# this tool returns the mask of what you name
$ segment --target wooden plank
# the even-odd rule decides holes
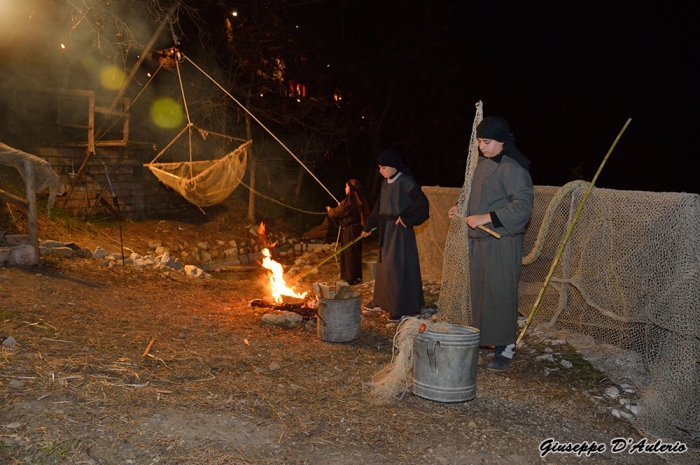
[[[339,300],[347,298],[347,295],[350,290],[350,286],[348,285],[341,285],[336,292],[336,294],[334,298],[335,300]]]
[[[113,116],[125,117],[130,118],[130,113],[128,112],[117,110],[111,110],[107,107],[95,106],[94,108],[94,112],[96,113],[107,114]]]
[[[321,292],[322,298],[327,299],[333,298],[331,296],[331,292],[330,288],[326,285],[324,284],[318,283]]]
[[[97,205],[102,199],[104,192],[108,186],[105,183],[101,188],[97,197],[97,201],[93,206],[88,214],[88,217],[91,217]],[[119,156],[115,164],[111,169],[111,174],[113,174],[119,167],[126,155],[126,151],[122,151]]]
[[[23,209],[28,211],[28,203],[26,200],[22,199],[0,189],[0,199],[10,203]]]

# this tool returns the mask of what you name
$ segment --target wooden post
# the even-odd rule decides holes
[[[36,266],[39,262],[38,232],[37,221],[37,210],[35,186],[33,166],[31,160],[26,160],[24,163],[26,195],[28,206],[28,236],[29,244],[35,249],[35,258],[32,264]]]
[[[110,111],[114,111],[119,101],[124,94],[128,86],[133,79],[141,64],[151,50],[151,49],[162,32],[170,21],[171,16],[175,13],[179,4],[179,0],[177,0],[172,6],[149,41],[141,52],[137,61],[133,67],[130,73],[124,82],[113,102],[110,107]]]

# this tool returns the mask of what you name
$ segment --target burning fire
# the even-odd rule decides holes
[[[271,287],[271,293],[276,302],[282,302],[282,296],[289,296],[304,299],[308,293],[297,293],[294,288],[288,287],[285,281],[283,268],[281,264],[271,259],[271,254],[269,248],[263,248],[262,252],[264,256],[262,266],[268,270]],[[262,246],[274,247],[276,243],[270,244],[267,242],[265,225],[261,222],[258,229],[258,238]]]
[[[262,266],[269,271],[269,275],[271,287],[271,293],[276,302],[282,302],[282,296],[289,296],[304,299],[308,293],[297,293],[294,288],[288,287],[283,276],[283,268],[281,264],[271,259],[271,255],[269,249],[265,248],[262,252],[264,256]]]

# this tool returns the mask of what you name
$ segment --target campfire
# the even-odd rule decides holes
[[[273,248],[276,243],[271,244],[267,241],[265,224],[261,222],[258,228],[258,240],[263,248],[262,251],[263,257],[262,266],[267,269],[270,283],[270,292],[275,302],[279,303],[283,303],[283,296],[304,300],[308,296],[306,292],[300,293],[293,287],[288,286],[284,278],[284,272],[282,264],[272,259],[270,248]]]
[[[283,267],[279,262],[272,260],[270,250],[266,248],[262,250],[262,252],[264,257],[261,265],[268,270],[272,296],[276,302],[280,303],[283,302],[283,296],[287,296],[299,299],[305,299],[307,295],[307,292],[298,293],[294,287],[289,287],[285,281]]]

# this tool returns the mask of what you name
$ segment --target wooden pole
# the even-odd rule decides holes
[[[32,264],[36,266],[39,262],[38,230],[37,221],[37,210],[35,186],[33,165],[29,159],[24,162],[25,180],[26,194],[28,206],[28,243],[34,248],[35,256]]]
[[[317,264],[317,265],[303,273],[302,273],[295,278],[298,282],[300,280],[313,271],[318,269],[319,267],[338,255],[345,250],[359,241],[363,239],[368,236],[360,235],[349,243],[344,246],[328,257]],[[372,233],[377,227],[370,229],[369,233]]]
[[[25,211],[29,209],[27,200],[22,199],[0,189],[0,199],[19,207],[25,210]]]
[[[179,4],[179,0],[173,4],[173,5],[164,18],[156,31],[141,53],[136,63],[133,67],[129,75],[122,86],[110,107],[110,112],[114,111],[119,101],[122,97],[131,81],[140,67],[141,64],[149,53],[155,42],[169,22],[172,15],[176,10]]]
[[[616,138],[598,169],[585,194],[580,204],[577,209],[569,227],[562,241],[541,289],[535,301],[532,309],[521,332],[516,341],[516,347],[522,340],[526,332],[541,304],[545,292],[553,275],[554,271],[560,260],[566,245],[570,237],[577,220],[581,213],[589,195],[597,179],[605,164],[620,138],[630,123],[632,118],[629,118]]]

